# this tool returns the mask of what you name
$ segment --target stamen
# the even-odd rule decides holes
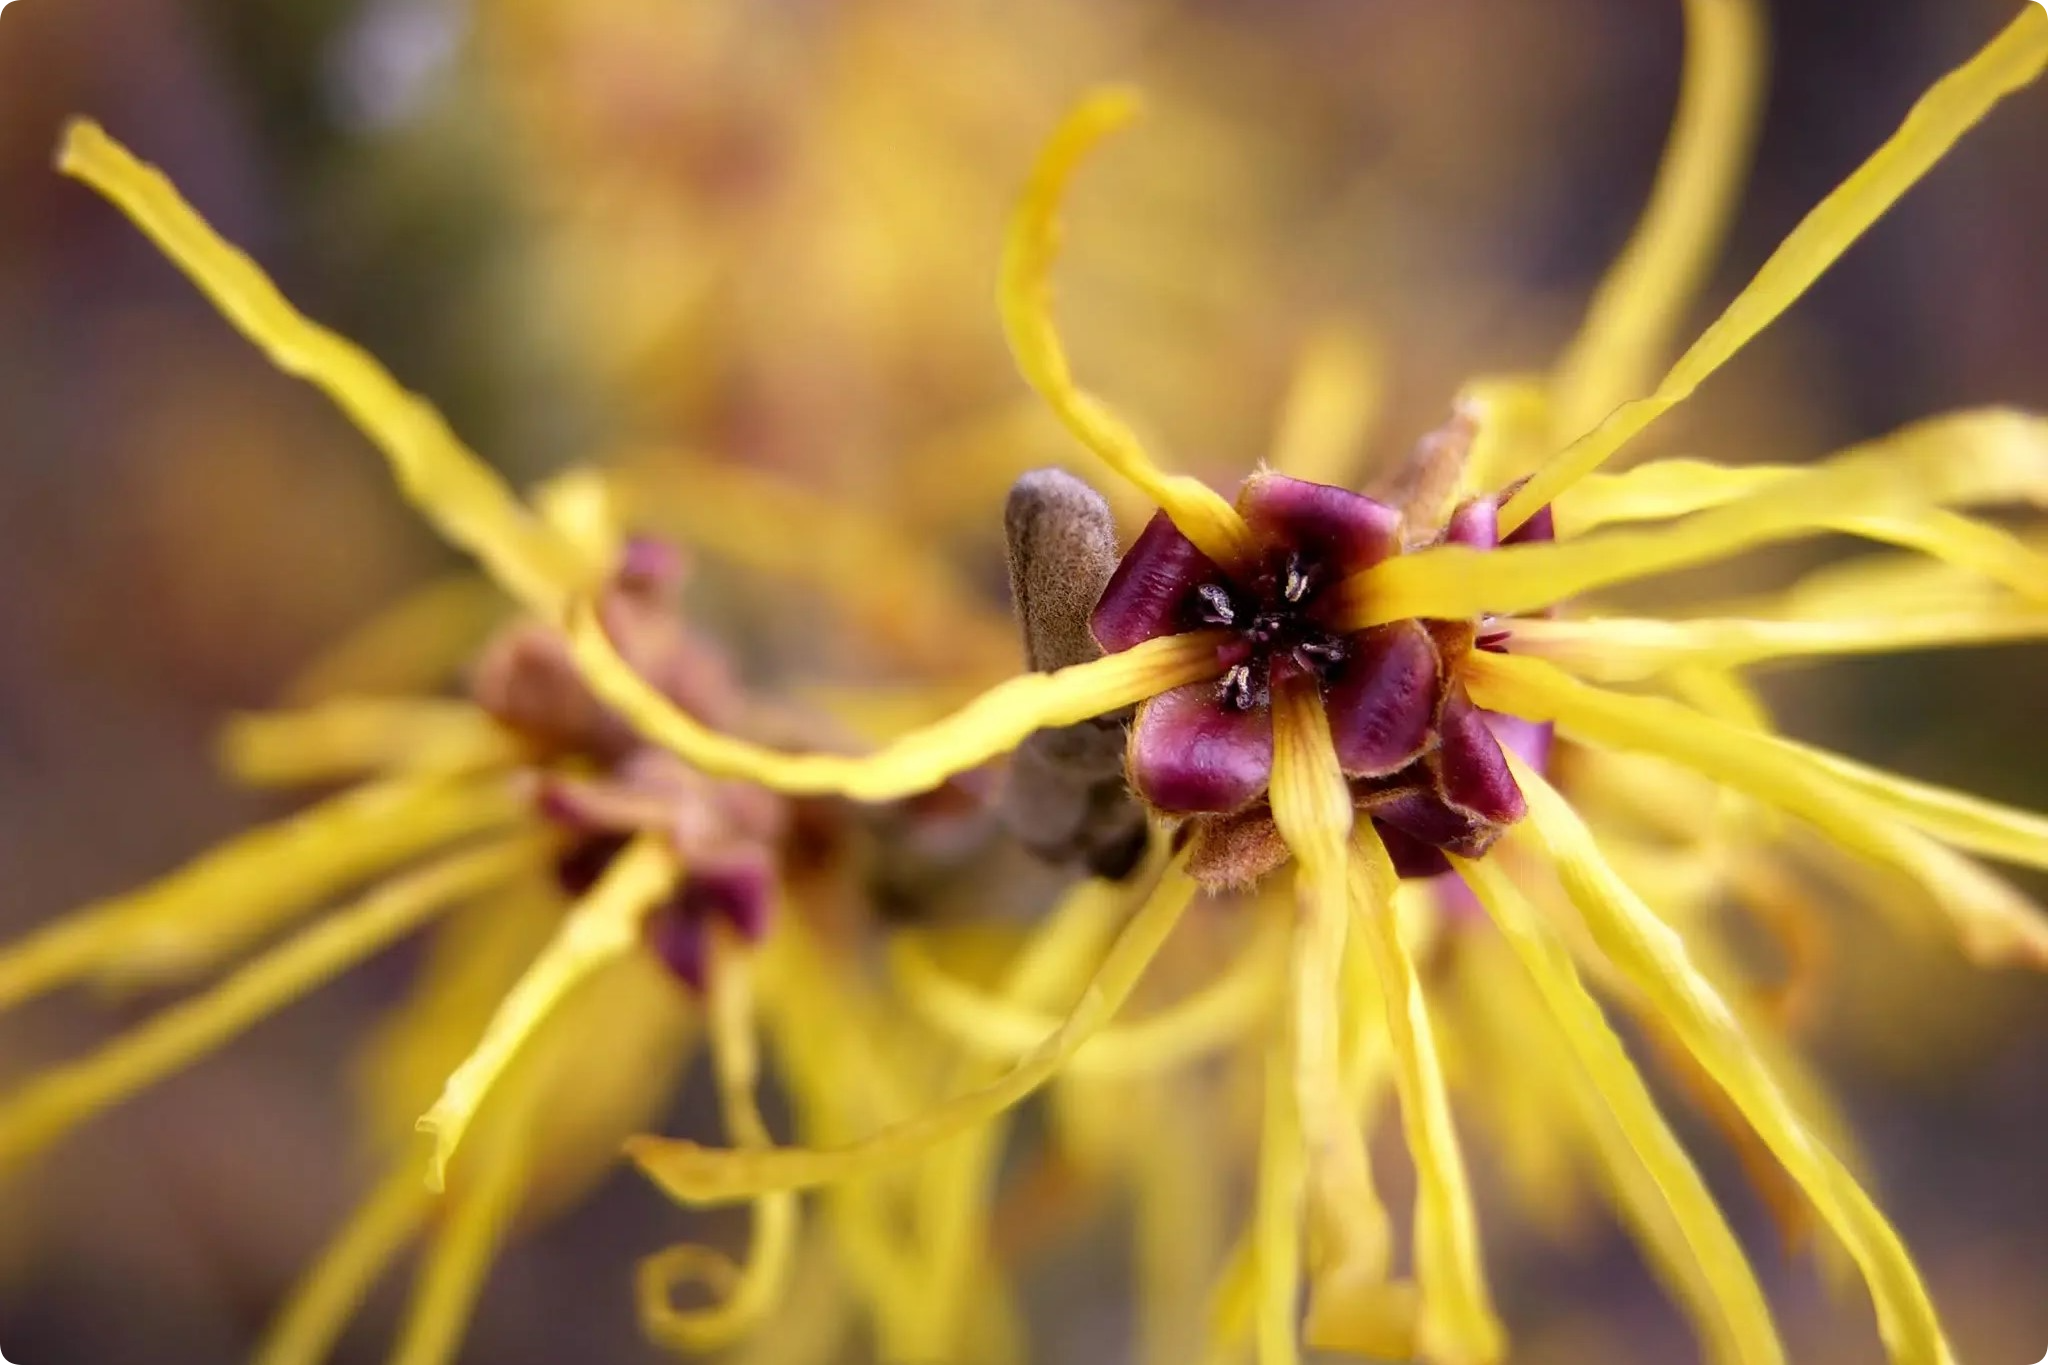
[[[1202,619],[1207,624],[1227,626],[1235,622],[1236,612],[1228,591],[1221,584],[1208,583],[1203,585],[1196,591],[1209,608]]]
[[[1257,691],[1254,685],[1252,666],[1247,663],[1240,663],[1229,669],[1219,684],[1219,701],[1238,710],[1250,710],[1257,701]]]
[[[1310,585],[1310,575],[1303,566],[1298,554],[1290,554],[1286,565],[1283,595],[1288,602],[1298,604],[1307,593]]]

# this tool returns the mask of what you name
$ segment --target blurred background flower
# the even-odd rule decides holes
[[[1155,446],[1176,466],[1231,479],[1262,451],[1303,342],[1334,324],[1384,382],[1378,450],[1406,448],[1468,375],[1533,366],[1554,353],[1645,195],[1677,83],[1678,7],[1594,0],[1535,5],[1158,0],[1005,6],[962,0],[665,4],[650,0],[332,0],[288,7],[209,0],[22,0],[0,18],[0,379],[10,420],[0,492],[0,780],[0,936],[142,879],[271,810],[213,774],[214,727],[227,709],[269,704],[319,648],[449,563],[386,491],[384,472],[319,397],[280,379],[117,219],[47,169],[62,117],[88,112],[169,171],[228,236],[250,247],[306,310],[366,343],[520,482],[587,459],[739,489],[710,507],[767,509],[784,481],[885,509],[1000,619],[1000,494],[1017,469],[1076,457],[1015,381],[991,304],[1001,221],[1037,140],[1079,88],[1109,78],[1145,86],[1155,112],[1141,143],[1110,151],[1072,204],[1065,324],[1090,384],[1160,422]],[[0,1344],[16,1359],[236,1359],[357,1195],[335,1043],[403,994],[414,968],[402,960],[336,985],[93,1129],[0,1203]],[[1935,412],[1991,401],[2048,409],[2048,321],[2038,243],[2048,239],[2048,95],[2033,89],[1973,137],[1708,393],[1660,427],[1645,449],[1794,460]],[[1972,972],[1945,947],[1862,930],[1836,938],[1810,1038],[1966,1359],[2031,1361],[2048,1338],[2033,1287],[2048,1276],[2039,1135],[2048,1123],[2048,1015],[2038,986]],[[2011,16],[2005,0],[1897,0],[1845,22],[1827,7],[1780,4],[1761,152],[1716,300],[1889,128],[1917,90]],[[1769,690],[1790,730],[1916,774],[2037,809],[2048,805],[2042,744],[1986,717],[2031,715],[2048,663],[2039,648],[1949,652],[1806,671]],[[700,515],[707,560],[692,607],[759,681],[901,679],[911,652],[955,692],[1011,670],[996,629],[947,658],[927,634],[851,629],[833,586],[887,618],[901,589],[846,581],[825,549],[761,583],[781,536]],[[673,1233],[643,1189],[618,1182],[509,1257],[482,1303],[472,1359],[652,1359],[631,1314],[631,1261]],[[1569,1256],[1493,1257],[1521,1360],[1684,1358],[1686,1333],[1617,1234],[1589,1220]],[[1119,1360],[1128,1329],[1121,1250],[1104,1242],[1037,1264],[1023,1299],[1045,1360]],[[0,1024],[0,1073],[85,1048],[129,1010],[55,1001]],[[1856,1359],[1817,1275],[1768,1270],[1794,1360]],[[1745,1235],[1773,1235],[1731,1158],[1706,1163]],[[338,1359],[379,1359],[402,1301],[380,1297]],[[700,1089],[662,1127],[685,1132],[710,1103]]]

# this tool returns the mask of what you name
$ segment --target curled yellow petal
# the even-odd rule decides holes
[[[2048,637],[2048,610],[1987,607],[1979,610],[1892,614],[1843,619],[1773,619],[1711,618],[1668,620],[1649,618],[1519,619],[1512,623],[1513,649],[1519,654],[1546,659],[1589,679],[1606,682],[1636,681],[1664,672],[1688,668],[1731,669],[1757,663],[2023,641]]]
[[[683,1243],[643,1260],[636,1274],[641,1324],[651,1339],[682,1351],[709,1352],[730,1345],[769,1318],[788,1278],[799,1232],[796,1195],[773,1191],[753,1201],[751,1254],[744,1266],[735,1266],[721,1251]],[[714,956],[708,975],[707,1019],[721,1110],[728,1133],[739,1148],[760,1149],[773,1143],[754,1097],[759,1077],[758,1043],[755,1034],[752,975],[747,949],[723,933],[715,935]],[[700,1281],[718,1297],[709,1307],[679,1309],[673,1298],[676,1284]]]
[[[1722,1365],[1775,1365],[1785,1359],[1762,1292],[1735,1237],[1697,1171],[1662,1117],[1646,1086],[1560,942],[1494,860],[1453,862],[1460,876],[1476,894],[1534,982],[1599,1104],[1613,1117],[1632,1152],[1664,1200],[1712,1302],[1703,1327]]]
[[[1171,1070],[1246,1035],[1262,1021],[1279,995],[1282,936],[1262,930],[1249,947],[1234,955],[1229,965],[1208,984],[1142,1018],[1106,1027],[1074,1055],[1068,1071],[1091,1078],[1127,1077]],[[956,1042],[987,1058],[1009,1060],[1029,1053],[1059,1027],[1059,1016],[980,990],[941,967],[920,935],[902,932],[890,943],[890,970],[907,1005]],[[1277,930],[1278,921],[1262,921]]]
[[[1508,546],[1489,551],[1449,545],[1390,558],[1344,584],[1349,623],[1359,627],[1412,617],[1457,618],[1540,609],[1593,589],[1705,564],[1748,549],[1834,529],[1848,518],[1915,518],[1941,505],[2005,499],[2048,491],[2048,419],[2015,411],[1988,408],[1929,419],[1848,451],[1794,477],[1770,481],[1746,495],[1677,521],[1642,530],[1612,529],[1557,542]]]
[[[1898,1236],[1853,1177],[1801,1119],[1743,1033],[1730,1008],[1694,966],[1682,940],[1613,872],[1577,812],[1539,775],[1510,754],[1516,778],[1528,802],[1529,820],[1509,835],[1516,844],[1535,847],[1552,862],[1601,951],[1645,999],[1728,1096],[1801,1187],[1860,1268],[1874,1301],[1881,1336],[1896,1365],[1952,1365],[1953,1358],[1926,1292]]]
[[[1616,405],[1641,392],[1670,351],[1674,335],[1711,268],[1735,208],[1754,143],[1766,67],[1765,27],[1757,0],[1686,0],[1684,67],[1676,115],[1648,205],[1631,238],[1597,289],[1583,328],[1558,363],[1552,383],[1559,433],[1570,437],[1588,429]]]
[[[251,1365],[317,1365],[327,1359],[349,1322],[380,1277],[426,1225],[434,1200],[424,1187],[418,1166],[404,1162],[384,1177],[296,1285],[255,1352]]]
[[[520,806],[503,781],[469,784],[405,777],[357,788],[278,822],[241,834],[148,886],[70,913],[0,953],[0,1010],[85,977],[117,984],[159,984],[211,967],[330,893],[436,845],[512,821]]]
[[[89,185],[122,210],[279,369],[317,385],[381,448],[406,495],[450,541],[474,555],[515,598],[552,617],[567,594],[584,586],[601,567],[583,563],[572,548],[531,514],[494,471],[465,447],[431,405],[405,389],[365,350],[301,315],[249,257],[219,237],[159,171],[137,159],[93,122],[75,119],[66,129],[57,168]]]
[[[2048,865],[2048,822],[2037,816],[1876,772],[1833,755],[1718,720],[1664,698],[1627,695],[1594,688],[1539,660],[1491,654],[1469,658],[1465,678],[1476,703],[1530,719],[1555,721],[1567,736],[1589,744],[1656,754],[1806,820],[1848,850],[1895,869],[1919,884],[1950,919],[1958,938],[1976,959],[1989,963],[2020,961],[2048,968],[2048,920],[2012,888],[1916,830],[1976,851],[2037,867]]]
[[[1110,713],[1171,688],[1218,675],[1215,632],[1161,637],[1097,660],[1047,674],[1021,674],[995,686],[947,718],[908,733],[882,749],[865,756],[785,753],[711,730],[673,705],[624,663],[586,603],[571,611],[568,633],[573,652],[593,690],[634,724],[641,734],[713,776],[747,780],[789,794],[838,794],[865,801],[886,801],[926,791],[1015,747],[1032,731]]]
[[[241,714],[228,720],[220,740],[224,765],[237,780],[253,786],[293,786],[392,772],[452,774],[517,763],[526,752],[518,739],[478,707],[458,700],[423,697],[340,697],[294,711]]]
[[[1403,1127],[1417,1176],[1414,1256],[1422,1303],[1417,1327],[1419,1355],[1482,1365],[1500,1359],[1505,1349],[1504,1333],[1493,1307],[1481,1260],[1476,1214],[1419,975],[1392,913],[1398,879],[1388,855],[1369,822],[1359,822],[1351,862],[1353,931],[1365,937],[1384,995]]]
[[[199,1058],[462,899],[539,867],[544,844],[520,837],[449,856],[383,886],[252,961],[207,992],[168,1009],[90,1057],[44,1072],[0,1105],[0,1169],[11,1169],[83,1120]]]
[[[1049,404],[1070,433],[1120,475],[1131,481],[1169,515],[1176,527],[1217,563],[1231,566],[1247,557],[1251,549],[1249,529],[1229,501],[1194,477],[1164,473],[1153,462],[1127,424],[1098,399],[1075,385],[1052,316],[1049,279],[1058,251],[1059,211],[1069,182],[1079,163],[1101,139],[1128,123],[1140,110],[1137,95],[1127,89],[1108,89],[1089,96],[1067,115],[1046,145],[1028,181],[1006,234],[998,302],[1010,348],[1024,378]]]
[[[643,1137],[628,1142],[627,1153],[665,1190],[687,1205],[731,1203],[774,1190],[811,1188],[853,1178],[907,1160],[998,1115],[1033,1092],[1064,1067],[1078,1048],[1114,1018],[1193,897],[1195,884],[1177,864],[1169,869],[1119,936],[1060,1029],[995,1083],[955,1097],[860,1141],[824,1149],[778,1148],[759,1151],[713,1151],[686,1141]]]
[[[643,835],[613,859],[593,889],[569,911],[560,930],[500,1004],[479,1043],[449,1077],[438,1099],[417,1126],[434,1137],[428,1175],[431,1188],[443,1189],[448,1165],[475,1117],[521,1049],[562,1002],[572,988],[602,966],[635,949],[644,915],[670,891],[681,873],[672,848],[661,838]]]
[[[1501,508],[1501,531],[1518,526],[1681,401],[1801,296],[1806,289],[2000,100],[2035,80],[2048,63],[2048,14],[2030,5],[1970,61],[1936,82],[1915,104],[1893,136],[1806,216],[1716,320],[1677,361],[1649,396],[1625,403],[1547,464]]]
[[[1274,470],[1297,479],[1343,487],[1356,485],[1361,458],[1385,399],[1387,358],[1382,344],[1352,328],[1332,324],[1313,333],[1302,348],[1282,409],[1269,462]]]

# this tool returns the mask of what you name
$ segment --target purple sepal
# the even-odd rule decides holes
[[[1548,770],[1555,728],[1553,723],[1533,721],[1496,712],[1483,710],[1479,713],[1500,744],[1510,750],[1535,772],[1544,774]]]
[[[1325,704],[1340,765],[1348,777],[1376,777],[1391,774],[1419,757],[1429,742],[1439,687],[1438,657],[1427,631],[1415,621],[1403,621],[1355,635],[1347,640],[1352,652],[1326,690]]]
[[[1121,652],[1149,639],[1187,630],[1187,602],[1201,584],[1220,579],[1219,569],[1160,512],[1151,519],[1116,568],[1093,613],[1091,624],[1095,638],[1108,653]]]
[[[677,892],[649,916],[644,929],[647,946],[666,967],[694,990],[704,989],[713,919],[722,919],[747,942],[758,942],[769,929],[772,907],[773,870],[763,854],[737,853],[691,868]]]
[[[1555,540],[1554,518],[1551,506],[1547,504],[1499,541],[1504,545],[1551,542]]]
[[[1445,800],[1491,824],[1503,826],[1519,821],[1526,812],[1525,802],[1484,713],[1471,703],[1460,686],[1446,697],[1437,723],[1441,744],[1428,760],[1436,775],[1438,790]]]
[[[1132,785],[1154,808],[1171,813],[1226,813],[1242,808],[1261,795],[1269,782],[1274,753],[1270,713],[1265,707],[1242,710],[1222,704],[1214,683],[1196,683],[1173,689],[1144,703],[1137,715],[1130,744],[1128,766]]]
[[[1369,810],[1376,823],[1398,831],[1425,846],[1477,858],[1498,836],[1499,830],[1467,811],[1455,808],[1431,792],[1417,788],[1370,801]],[[1436,870],[1448,871],[1447,863]]]
[[[664,591],[680,586],[686,574],[687,566],[682,552],[669,542],[649,536],[637,535],[628,539],[622,549],[616,571],[618,579],[624,586],[655,591]]]
[[[1255,474],[1245,482],[1237,498],[1238,509],[1261,540],[1297,552],[1305,562],[1323,565],[1336,576],[1358,572],[1382,561],[1399,549],[1401,517],[1397,509],[1349,489],[1306,481],[1270,472]]]
[[[1491,497],[1480,497],[1463,503],[1452,512],[1443,534],[1443,542],[1490,550],[1499,543],[1498,526],[1498,501]]]
[[[1435,877],[1450,872],[1450,864],[1441,850],[1412,836],[1376,816],[1372,822],[1387,851],[1399,877],[1406,879]]]

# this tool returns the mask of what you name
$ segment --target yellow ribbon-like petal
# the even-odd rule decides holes
[[[435,1199],[425,1187],[418,1164],[401,1163],[384,1177],[297,1284],[258,1347],[251,1365],[318,1365],[327,1358],[364,1299],[402,1251],[425,1227]]]
[[[1555,721],[1566,735],[1583,742],[1659,755],[1803,818],[1848,850],[1895,869],[1917,882],[1951,919],[1955,932],[1970,954],[1987,963],[2021,961],[2048,968],[2048,919],[2010,887],[1934,842],[1935,838],[2031,866],[2048,866],[2048,822],[2040,817],[1880,773],[1787,740],[1728,724],[1666,699],[1610,693],[1577,681],[1542,660],[1477,653],[1467,661],[1466,682],[1476,703],[1531,719]]]
[[[58,159],[59,170],[88,184],[123,211],[279,369],[319,386],[383,452],[406,495],[451,542],[473,554],[514,597],[553,618],[568,594],[586,587],[599,567],[584,563],[574,549],[531,514],[497,474],[465,447],[430,404],[403,388],[368,352],[299,313],[249,257],[219,237],[161,173],[136,158],[94,123],[80,119],[68,125]]]
[[[1567,494],[1557,508],[1560,533],[1570,539],[1607,524],[1682,516],[1748,497],[1812,472],[1795,466],[1769,465],[1722,466],[1695,460],[1674,459],[1649,463],[1619,475],[1590,474]],[[1981,575],[2036,603],[2048,598],[2048,556],[2002,528],[1936,506],[1871,513],[1814,502],[1816,527],[1916,550],[1932,558]],[[2048,471],[2036,469],[2029,479],[1991,496],[2025,498],[2037,504],[2048,503]]]
[[[1385,401],[1387,358],[1383,344],[1351,327],[1332,324],[1313,333],[1304,345],[1283,405],[1269,462],[1274,470],[1294,478],[1341,487],[1356,485],[1360,461]]]
[[[1534,982],[1599,1103],[1612,1115],[1637,1159],[1662,1196],[1712,1299],[1713,1314],[1704,1325],[1723,1365],[1775,1365],[1784,1358],[1763,1294],[1740,1247],[1700,1176],[1664,1120],[1643,1081],[1572,964],[1569,953],[1495,861],[1455,860],[1456,871],[1477,895]]]
[[[1392,558],[1344,583],[1347,624],[1358,627],[1411,617],[1457,618],[1540,609],[1591,590],[1715,561],[1748,549],[1836,529],[1848,518],[1910,520],[1946,504],[1998,501],[2048,490],[2048,419],[2015,411],[1988,408],[1926,420],[1832,458],[1796,476],[1771,481],[1741,497],[1654,529],[1612,529],[1557,542],[1506,546],[1491,550],[1446,545]]]
[[[1419,974],[1391,913],[1398,879],[1388,855],[1369,822],[1358,823],[1351,862],[1353,931],[1365,936],[1384,994],[1403,1124],[1418,1183],[1415,1223],[1415,1265],[1421,1293],[1418,1345],[1421,1356],[1483,1365],[1500,1359],[1505,1351],[1505,1335],[1493,1308],[1481,1261],[1476,1215]]]
[[[997,685],[945,719],[913,731],[871,755],[791,754],[713,731],[678,708],[630,668],[613,647],[587,604],[572,610],[568,633],[572,649],[592,690],[629,719],[646,738],[669,749],[709,775],[752,781],[786,794],[838,794],[866,801],[886,801],[922,792],[1009,751],[1033,731],[1111,713],[1176,686],[1218,675],[1214,631],[1166,637],[1050,674],[1022,674]]]
[[[1098,142],[1133,119],[1140,103],[1133,91],[1109,88],[1087,97],[1067,115],[1043,149],[1008,228],[1002,262],[999,304],[1011,351],[1024,378],[1048,403],[1072,435],[1120,475],[1130,480],[1170,516],[1176,527],[1217,563],[1228,566],[1246,559],[1251,549],[1249,529],[1229,501],[1194,477],[1161,472],[1126,423],[1098,399],[1075,385],[1052,315],[1049,278],[1057,257],[1060,207],[1075,169]]]
[[[1293,1002],[1291,1045],[1297,1122],[1308,1145],[1305,1212],[1309,1290],[1306,1330],[1311,1347],[1377,1355],[1403,1352],[1410,1344],[1405,1331],[1388,1337],[1387,1278],[1391,1249],[1385,1213],[1374,1189],[1363,1129],[1347,1092],[1341,1056],[1342,981],[1351,908],[1348,843],[1355,820],[1352,797],[1337,759],[1320,695],[1310,679],[1300,678],[1276,688],[1273,706],[1274,750],[1271,796],[1274,821],[1295,857],[1298,912],[1290,985]],[[1391,903],[1375,910],[1391,916]]]
[[[220,739],[224,767],[239,781],[254,786],[295,786],[395,772],[453,774],[516,764],[526,755],[522,743],[489,715],[470,703],[441,697],[335,697],[300,710],[243,714],[229,719]]]
[[[990,610],[954,564],[932,550],[927,537],[857,505],[756,468],[668,451],[623,454],[606,477],[616,502],[631,509],[635,525],[677,538],[692,549],[818,592],[867,638],[915,664],[978,677],[1007,672],[1018,656],[1015,627],[1002,612]]]
[[[395,695],[435,691],[457,676],[490,635],[514,610],[497,584],[467,568],[416,587],[321,649],[284,689],[285,700],[292,705],[306,705],[345,695]]]
[[[684,1352],[709,1352],[731,1345],[769,1317],[788,1279],[798,1234],[798,1208],[795,1194],[773,1191],[754,1200],[751,1253],[745,1265],[736,1266],[722,1253],[704,1246],[679,1244],[641,1262],[637,1277],[641,1324],[651,1339]],[[714,951],[707,977],[707,1017],[721,1110],[729,1136],[740,1148],[763,1149],[773,1144],[755,1098],[759,1070],[749,949],[723,933],[714,933]],[[673,1299],[677,1283],[701,1282],[716,1293],[718,1301],[707,1307],[680,1310]]]
[[[92,1115],[189,1064],[462,899],[540,867],[545,842],[530,838],[514,838],[448,857],[376,889],[355,905],[333,913],[295,938],[253,960],[210,991],[172,1007],[88,1058],[43,1073],[0,1106],[0,1169],[10,1169]]]
[[[1558,434],[1568,437],[1587,430],[1616,405],[1641,391],[1670,352],[1672,339],[1711,268],[1737,204],[1754,143],[1766,68],[1765,27],[1758,0],[1686,0],[1684,65],[1678,107],[1649,203],[1629,242],[1598,287],[1580,332],[1557,365],[1552,382]]]
[[[568,914],[561,929],[500,1004],[479,1043],[449,1077],[439,1097],[417,1126],[434,1137],[428,1176],[432,1189],[444,1187],[448,1165],[480,1109],[522,1048],[562,1002],[572,988],[601,967],[638,947],[640,926],[647,912],[671,890],[681,874],[673,849],[660,837],[638,837],[613,859],[593,889]]]
[[[160,984],[206,970],[336,890],[434,846],[512,821],[521,807],[504,782],[456,783],[409,777],[363,786],[270,825],[240,834],[156,882],[73,912],[0,953],[0,1010],[22,1003],[50,990],[90,976],[115,984]]]
[[[1280,994],[1282,945],[1279,920],[1264,918],[1257,936],[1208,984],[1142,1018],[1106,1027],[1075,1055],[1068,1069],[1074,1075],[1108,1079],[1169,1071],[1240,1039],[1262,1022]],[[920,934],[902,933],[890,943],[889,967],[906,1004],[954,1041],[986,1058],[1008,1060],[1026,1055],[1059,1027],[1059,1016],[981,990],[943,969]]]
[[[2015,606],[1922,614],[1906,613],[1846,619],[1772,619],[1712,618],[1671,620],[1649,618],[1519,619],[1512,623],[1512,648],[1518,654],[1546,659],[1589,679],[1605,682],[1635,681],[1675,670],[1738,668],[1757,663],[2024,641],[2048,637],[2048,611]]]
[[[1650,395],[1622,405],[1546,465],[1501,508],[1500,525],[1505,534],[1598,466],[1680,401],[1795,302],[1817,278],[2003,98],[2035,80],[2048,65],[2048,13],[2030,5],[1972,59],[1934,84],[1915,104],[1893,136],[1806,216],[1713,324],[1684,353]]]
[[[1646,1000],[1735,1104],[1808,1196],[1860,1267],[1873,1298],[1881,1335],[1895,1365],[1954,1365],[1952,1356],[1925,1290],[1899,1238],[1851,1174],[1804,1123],[1740,1029],[1729,1006],[1695,968],[1680,937],[1657,917],[1611,869],[1579,815],[1543,778],[1510,753],[1509,760],[1529,806],[1529,819],[1508,836],[1515,845],[1535,850],[1552,861],[1599,948]]]
[[[1085,1042],[1114,1018],[1190,902],[1196,886],[1177,863],[1167,872],[1119,936],[1060,1029],[994,1084],[957,1096],[860,1141],[826,1149],[776,1148],[758,1151],[716,1151],[682,1140],[643,1137],[632,1140],[626,1150],[647,1174],[679,1201],[692,1205],[732,1203],[774,1190],[810,1188],[852,1179],[907,1160],[1002,1113],[1050,1080]]]

